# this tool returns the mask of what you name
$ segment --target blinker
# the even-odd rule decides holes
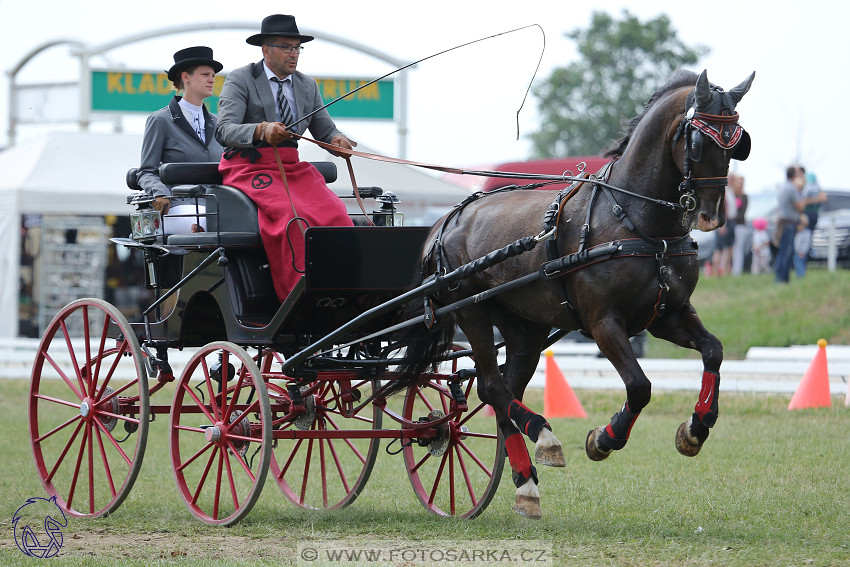
[[[739,161],[745,161],[749,156],[751,148],[751,139],[749,134],[746,130],[742,130],[742,134],[739,142],[736,146],[732,158]]]
[[[694,129],[690,131],[690,140],[688,146],[688,157],[694,162],[698,162],[700,161],[703,149],[703,136],[699,130]]]

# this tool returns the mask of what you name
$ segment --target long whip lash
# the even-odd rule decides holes
[[[458,45],[423,58],[398,68],[366,83],[342,95],[327,103],[294,122],[286,127],[288,129],[304,120],[309,118],[318,112],[355,93],[362,89],[396,73],[430,59],[449,52],[480,42],[533,27],[539,28],[543,34],[543,49],[533,76],[529,84],[521,105],[517,112],[517,139],[519,139],[519,114],[524,104],[533,81],[539,69],[545,47],[545,33],[539,24],[532,24],[525,26],[484,37]]]

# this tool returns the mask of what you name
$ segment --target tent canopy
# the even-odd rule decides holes
[[[18,297],[20,250],[20,218],[22,214],[88,215],[125,215],[133,211],[126,201],[130,192],[125,181],[127,171],[140,163],[142,135],[135,135],[70,132],[51,132],[0,153],[0,337],[15,337],[18,327]],[[400,208],[406,215],[406,221],[427,225],[468,195],[469,191],[430,175],[421,169],[360,158],[352,158],[357,183],[361,186],[377,186],[397,194],[402,201]],[[329,186],[340,195],[352,195],[352,189],[345,161],[310,143],[301,142],[301,159],[309,161],[335,161],[338,168],[338,180]],[[358,207],[351,199],[349,210]]]

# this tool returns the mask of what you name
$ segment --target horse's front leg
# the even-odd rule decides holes
[[[608,457],[613,450],[620,450],[626,445],[632,428],[641,411],[651,400],[651,384],[638,363],[626,333],[622,326],[611,320],[605,320],[594,326],[591,331],[601,352],[612,364],[625,384],[627,395],[627,399],[620,411],[613,415],[608,425],[596,427],[588,433],[585,444],[586,454],[591,460],[600,461]]]
[[[717,338],[706,330],[692,305],[688,302],[675,314],[658,322],[650,330],[654,336],[667,340],[682,347],[694,349],[701,353],[704,367],[699,398],[695,406],[695,410],[691,417],[678,428],[675,441],[677,450],[685,456],[696,456],[700,451],[718,417],[719,412],[718,405],[720,377],[720,367],[723,357],[722,344]]]

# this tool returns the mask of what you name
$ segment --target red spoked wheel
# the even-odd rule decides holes
[[[188,362],[176,387],[171,412],[169,439],[171,464],[179,492],[190,512],[202,521],[212,524],[231,525],[242,519],[254,506],[264,485],[272,449],[271,413],[266,386],[257,365],[244,349],[230,342],[213,342],[200,349]]]
[[[406,444],[403,452],[406,470],[416,495],[425,508],[438,515],[468,518],[475,518],[487,507],[497,491],[504,465],[503,440],[494,418],[484,410],[489,407],[477,398],[474,377],[460,384],[468,403],[468,411],[433,428],[435,432]],[[418,383],[409,387],[404,400],[403,417],[412,421],[437,421],[453,412],[456,404],[450,390],[448,376],[422,376]],[[457,371],[457,360],[453,364],[453,372]]]
[[[148,434],[149,397],[146,374],[138,341],[127,319],[111,304],[96,298],[75,300],[60,310],[47,327],[39,346],[33,367],[28,401],[30,439],[37,472],[45,489],[65,511],[74,516],[91,518],[105,516],[117,509],[129,493],[141,467]]]
[[[380,408],[370,403],[356,411],[352,410],[368,398],[377,386],[377,382],[368,379],[358,380],[346,375],[338,380],[318,381],[301,388],[302,394],[307,411],[293,420],[285,419],[286,409],[275,413],[275,451],[270,467],[274,478],[288,500],[302,508],[327,510],[345,507],[353,502],[362,491],[372,471],[380,446],[380,439],[370,437],[369,431],[381,429],[382,415]],[[277,408],[289,408],[290,396],[284,387],[269,383],[271,403]],[[300,434],[311,438],[292,438]],[[346,416],[346,407],[353,412]]]

